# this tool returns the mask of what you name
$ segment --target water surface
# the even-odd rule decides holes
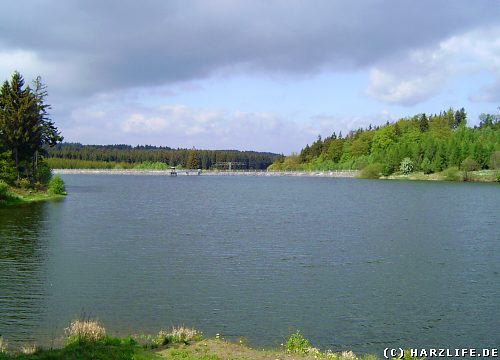
[[[110,333],[117,334],[152,332],[177,324],[193,325],[210,335],[245,336],[252,345],[277,346],[291,332],[298,328],[317,347],[381,354],[384,347],[497,347],[500,342],[500,241],[499,231],[500,194],[498,185],[434,182],[371,181],[352,179],[274,177],[184,177],[113,175],[63,175],[69,194],[63,201],[0,209],[0,332],[13,346],[31,342],[49,344],[60,338],[69,321],[83,313],[100,319]]]

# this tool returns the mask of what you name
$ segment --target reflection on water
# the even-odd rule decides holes
[[[34,203],[29,205],[4,208],[0,208],[0,334],[11,343],[22,342],[35,342],[34,334],[43,318],[43,303],[46,293],[45,272],[44,265],[47,255],[47,245],[45,239],[45,208],[48,204]]]

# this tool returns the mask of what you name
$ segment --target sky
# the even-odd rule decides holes
[[[256,150],[288,154],[298,151],[318,137],[379,124],[422,113],[433,114],[449,108],[466,108],[469,125],[477,124],[480,113],[498,113],[500,104],[500,0],[236,0],[23,0],[3,1],[0,16],[0,81],[8,80],[16,69],[29,82],[39,75],[48,87],[51,117],[67,141],[94,144],[160,145],[178,148]]]

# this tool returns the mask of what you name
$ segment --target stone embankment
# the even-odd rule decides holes
[[[182,176],[258,176],[266,176],[270,177],[275,176],[315,177],[353,178],[359,175],[359,171],[355,170],[327,171],[204,171],[198,172],[198,170],[176,170],[177,175]],[[54,169],[53,174],[94,174],[113,175],[117,174],[124,175],[162,175],[169,176],[171,171],[172,170],[138,170],[106,169]]]

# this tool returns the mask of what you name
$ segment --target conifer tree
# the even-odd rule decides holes
[[[25,85],[22,75],[16,71],[12,76],[10,82],[5,81],[0,89],[0,142],[1,146],[11,151],[15,169],[19,178],[22,173],[34,181],[35,177],[39,154],[43,154],[45,145],[52,146],[63,139],[54,124],[48,116],[47,109],[51,107],[44,102],[47,94],[45,85],[42,84],[39,76],[34,82],[34,90]]]

